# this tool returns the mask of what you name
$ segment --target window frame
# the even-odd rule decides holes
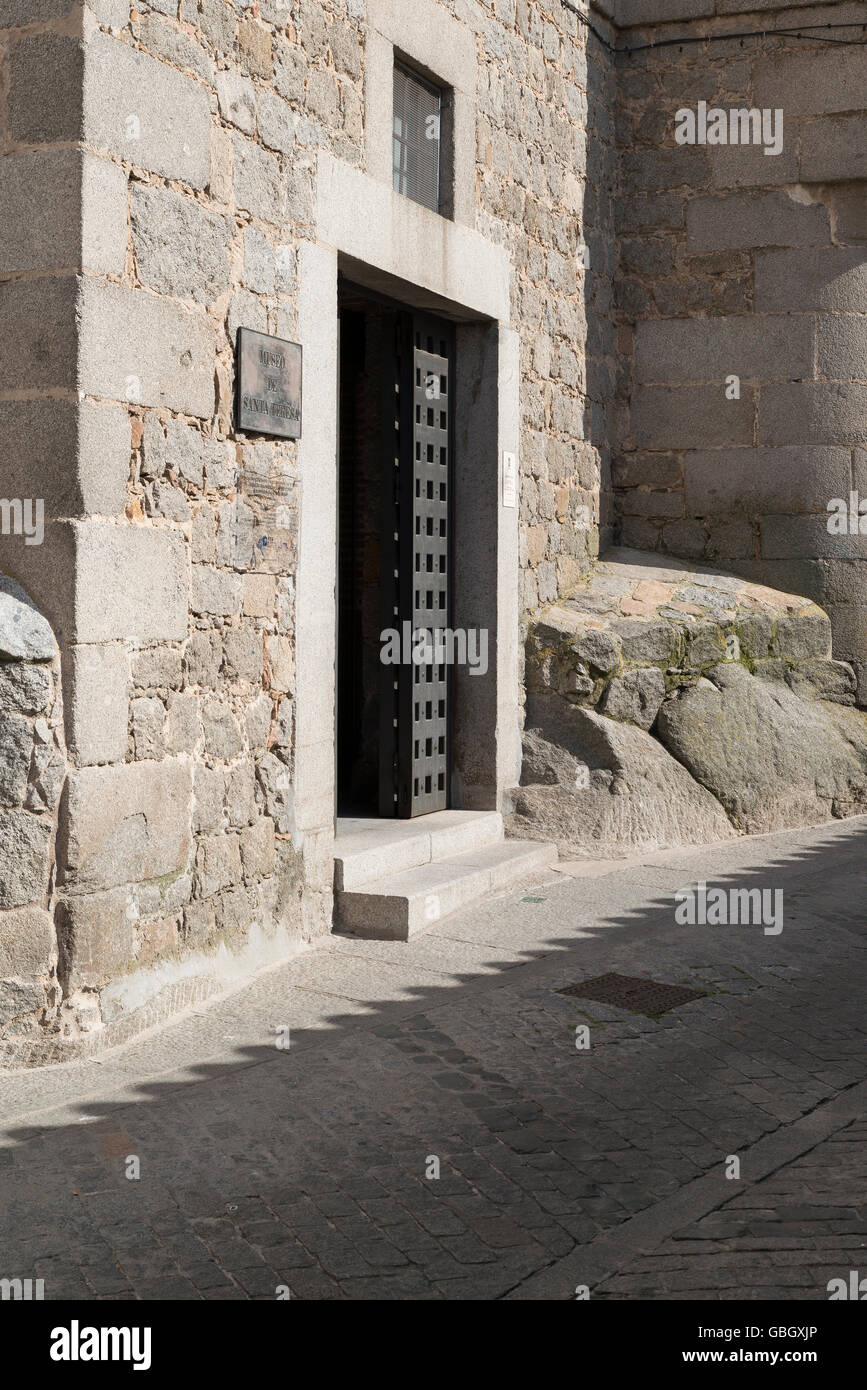
[[[447,170],[449,166],[451,126],[448,116],[451,105],[449,87],[395,51],[393,55],[392,80],[392,186],[398,194],[440,215],[450,216],[451,212],[446,207],[448,183]],[[399,185],[410,176],[405,158],[413,149],[413,141],[398,133],[396,129],[399,119],[406,125],[405,119],[398,114],[395,78],[398,73],[425,89],[436,101],[437,131],[436,205],[415,197]],[[398,148],[401,156],[398,161]]]

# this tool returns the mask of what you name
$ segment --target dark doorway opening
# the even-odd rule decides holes
[[[386,406],[383,389],[388,353],[385,340],[390,328],[383,308],[344,286],[340,293],[338,635],[337,746],[338,815],[344,816],[378,815],[379,803],[380,674],[379,669],[381,598],[381,503],[383,414]]]
[[[448,808],[451,668],[440,634],[449,630],[452,601],[451,508],[452,504],[454,361],[453,330],[450,324],[341,281],[339,296],[340,336],[337,741],[338,816],[410,817]]]

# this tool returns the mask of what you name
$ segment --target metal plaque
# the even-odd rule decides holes
[[[515,508],[517,504],[517,455],[513,452],[503,452],[502,502],[503,508]]]
[[[302,345],[249,329],[239,328],[237,338],[236,361],[236,422],[239,431],[264,433],[297,440],[301,435],[302,379]]]

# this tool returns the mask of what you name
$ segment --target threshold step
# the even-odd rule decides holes
[[[505,888],[552,863],[557,857],[556,846],[535,841],[508,840],[437,862],[426,863],[380,879],[357,890],[338,892],[336,898],[337,922],[339,930],[374,939],[406,940],[460,908],[483,898],[492,892]]]
[[[450,810],[433,813],[410,820],[366,818],[338,818],[334,849],[335,863],[334,889],[337,893],[354,891],[385,877],[418,866],[443,860],[503,841],[503,820],[499,812]]]

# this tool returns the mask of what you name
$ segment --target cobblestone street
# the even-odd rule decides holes
[[[867,1181],[864,858],[864,819],[610,865],[570,864],[443,922],[406,944],[338,938],[102,1058],[0,1078],[0,1276],[44,1279],[46,1299],[273,1299],[288,1290],[292,1299],[570,1299],[585,1284],[592,1299],[827,1299],[828,1280],[867,1273]],[[783,889],[786,918],[778,936],[754,926],[678,926],[673,893],[700,880],[728,887]],[[705,995],[653,1018],[559,992],[566,986],[611,971],[690,986]],[[589,1025],[589,1050],[575,1047],[579,1024]],[[725,1177],[731,1156],[740,1160],[740,1180]],[[140,1160],[139,1180],[126,1177],[130,1155]]]

